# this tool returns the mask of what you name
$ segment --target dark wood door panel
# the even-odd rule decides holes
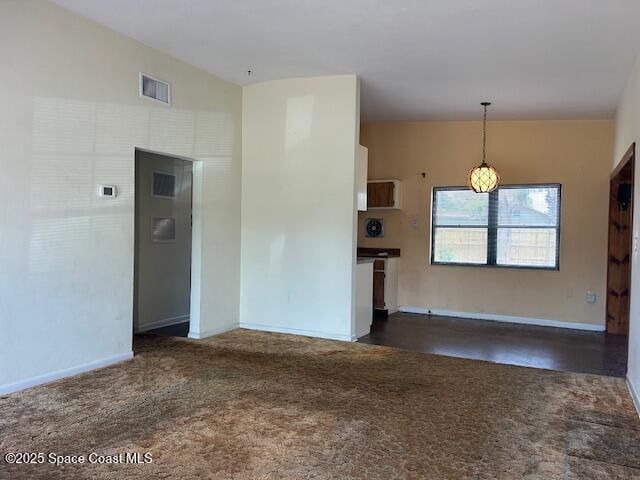
[[[384,287],[385,273],[382,271],[374,271],[373,276],[373,304],[375,309],[385,309],[384,294]]]
[[[630,287],[631,267],[630,260],[632,245],[632,232],[633,204],[631,200],[627,201],[621,198],[624,191],[629,194],[628,189],[632,194],[633,188],[635,150],[633,145],[621,162],[621,166],[610,179],[608,239],[607,292],[606,307],[606,329],[609,334],[628,335],[630,300],[629,291]]]

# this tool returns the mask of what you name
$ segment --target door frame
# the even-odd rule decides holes
[[[134,175],[134,246],[134,254],[132,258],[133,268],[133,281],[131,325],[133,331],[135,331],[134,321],[136,304],[135,300],[136,284],[136,259],[135,255],[137,250],[136,210],[135,173],[136,152],[140,151],[186,161],[192,163],[191,194],[192,192],[191,205],[192,224],[191,233],[190,297],[189,338],[201,338],[200,331],[201,283],[202,235],[202,181],[203,173],[201,160],[191,158],[166,152],[139,147],[134,147],[133,157]]]
[[[613,189],[618,177],[626,167],[630,167],[631,171],[630,177],[632,188],[632,195],[630,207],[630,224],[628,229],[629,241],[629,262],[628,279],[629,291],[631,287],[632,257],[634,246],[633,232],[634,216],[635,176],[635,142],[633,142],[624,154],[616,167],[610,175],[609,180],[609,207],[607,227],[608,242],[607,245],[607,263],[606,286],[605,323],[605,331],[609,333],[609,295],[610,287],[609,282],[611,247],[612,249],[611,226],[611,213],[616,201]],[[628,338],[628,330],[630,319],[630,303],[631,297],[629,292],[628,302],[629,304],[627,309],[629,313],[627,320],[627,340]]]

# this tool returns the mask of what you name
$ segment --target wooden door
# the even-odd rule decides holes
[[[617,335],[627,335],[629,326],[631,263],[632,242],[633,194],[635,149],[633,144],[610,179],[608,243],[607,293],[606,316],[607,333]]]
[[[394,206],[395,190],[395,183],[390,181],[388,182],[369,182],[367,185],[367,208],[390,208]]]

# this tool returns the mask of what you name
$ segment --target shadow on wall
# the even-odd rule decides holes
[[[301,182],[298,176],[307,165],[300,165],[300,161],[295,148],[301,146],[310,139],[313,120],[313,111],[315,98],[311,96],[302,96],[287,99],[284,128],[284,148],[287,168],[280,171],[279,175],[282,180],[287,180],[284,184],[288,195],[292,197],[299,193],[304,194],[309,187],[305,182]],[[269,245],[269,273],[274,278],[286,278],[290,269],[288,265],[291,257],[288,252],[288,242],[290,245],[290,232],[285,231],[275,234]],[[303,219],[309,216],[301,211],[298,218]],[[295,192],[299,188],[302,192]],[[269,223],[273,224],[273,218]]]
[[[34,101],[34,150],[32,158],[30,204],[33,225],[28,240],[27,269],[30,275],[59,274],[62,269],[72,270],[93,260],[105,239],[118,240],[121,246],[132,254],[132,226],[134,194],[134,146],[206,161],[205,176],[217,186],[227,190],[231,175],[235,125],[231,113],[199,112],[164,107],[152,108],[38,97]],[[98,184],[117,185],[118,198],[108,200],[97,196]],[[117,269],[110,262],[105,264],[107,272]],[[117,245],[109,244],[111,253]]]
[[[14,162],[17,196],[0,245],[0,259],[6,275],[1,280],[0,304],[4,305],[7,318],[30,318],[29,331],[39,341],[66,335],[71,339],[95,335],[100,325],[113,330],[114,321],[126,325],[131,317],[133,280],[134,231],[134,153],[136,147],[202,160],[202,184],[206,186],[203,203],[215,204],[215,218],[222,216],[238,195],[233,178],[238,169],[233,162],[237,126],[233,114],[225,112],[203,112],[155,106],[135,106],[36,96],[33,106],[33,150],[25,155],[27,161]],[[118,196],[112,199],[98,197],[99,184],[116,185]],[[7,331],[7,341],[15,340],[25,327],[16,324]],[[58,368],[74,362],[64,360],[68,353],[62,352]],[[15,373],[0,382],[12,381],[21,375]],[[215,226],[205,225],[210,231]]]
[[[285,152],[290,153],[300,143],[309,139],[312,131],[313,117],[313,113],[315,98],[314,96],[302,96],[298,97],[288,98],[286,106],[285,133]]]

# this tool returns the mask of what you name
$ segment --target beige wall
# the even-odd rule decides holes
[[[469,169],[481,160],[481,123],[474,122],[364,123],[361,133],[361,143],[369,148],[369,179],[398,178],[403,182],[403,208],[399,211],[372,211],[359,213],[359,246],[401,247],[399,278],[399,305],[407,306],[603,325],[605,304],[608,185],[614,126],[610,120],[597,121],[512,121],[490,122],[488,132],[488,158],[499,170],[505,184],[557,182],[562,184],[562,217],[560,271],[549,271],[428,265],[429,247],[431,190],[435,186],[463,185]],[[385,239],[364,239],[364,220],[371,217],[385,219]],[[597,294],[597,304],[588,304],[584,296],[588,290]],[[411,220],[417,220],[417,228],[411,228]]]
[[[636,151],[634,205],[633,233],[634,241],[634,248],[632,256],[631,301],[630,312],[628,364],[627,378],[638,409],[640,411],[640,276],[640,266],[637,247],[640,225],[638,218],[640,195],[640,167],[637,160],[640,144],[640,59],[636,64],[628,80],[616,114],[615,125],[615,135],[613,165],[617,165],[631,144],[636,142]]]

